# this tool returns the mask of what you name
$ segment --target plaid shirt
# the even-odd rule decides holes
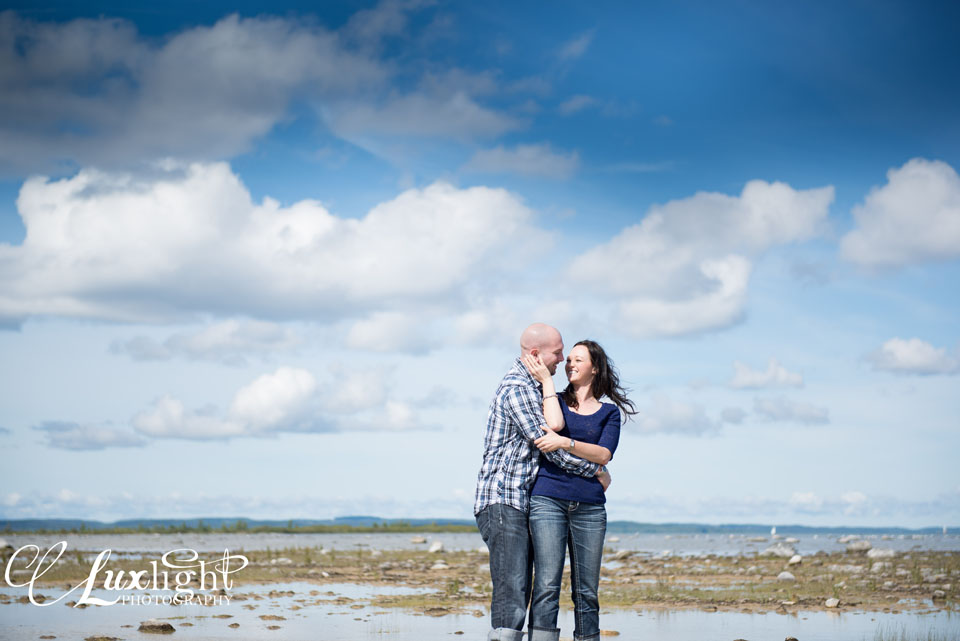
[[[529,373],[519,357],[502,380],[490,405],[484,442],[483,463],[479,473],[474,509],[475,515],[491,504],[502,503],[524,512],[529,510],[529,492],[539,468],[539,451],[532,442],[543,435],[545,422],[542,406],[542,388]],[[562,449],[544,455],[562,469],[581,476],[593,477],[601,466],[575,456]]]

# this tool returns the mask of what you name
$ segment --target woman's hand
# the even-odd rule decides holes
[[[522,360],[524,365],[528,371],[538,382],[543,383],[548,380],[552,380],[552,376],[547,368],[544,364],[539,355],[536,356],[529,354],[522,356]]]
[[[551,452],[564,448],[569,444],[570,440],[568,437],[559,436],[556,432],[548,431],[545,434],[534,441],[535,446],[542,452]]]

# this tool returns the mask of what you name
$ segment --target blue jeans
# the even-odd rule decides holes
[[[489,559],[493,591],[491,607],[491,630],[488,635],[488,641],[521,641],[529,601],[532,569],[532,549],[529,532],[527,514],[514,508],[501,504],[491,504],[475,516],[482,537],[490,552]]]
[[[571,562],[571,586],[575,617],[574,640],[579,641],[596,641],[599,637],[599,614],[598,591],[601,561],[606,527],[606,511],[604,505],[583,503],[533,495],[530,504],[530,529],[534,548],[535,570],[530,620],[530,641],[557,641],[560,631],[557,627],[560,594],[565,552],[569,550]]]

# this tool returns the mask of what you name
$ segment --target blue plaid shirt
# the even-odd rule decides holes
[[[490,405],[484,442],[483,464],[479,472],[474,509],[475,515],[491,504],[504,504],[524,512],[529,510],[529,493],[538,472],[540,452],[532,442],[545,433],[541,387],[525,368],[520,358],[516,358],[512,367],[503,378]],[[558,450],[544,455],[562,469],[581,476],[592,477],[601,469],[599,465],[572,455],[564,450]]]

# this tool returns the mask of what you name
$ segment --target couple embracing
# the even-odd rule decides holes
[[[489,550],[492,583],[491,628],[487,641],[520,641],[529,603],[530,607],[529,641],[557,641],[560,631],[557,624],[565,552],[569,549],[575,620],[574,638],[578,641],[593,641],[599,638],[598,583],[606,527],[605,492],[611,480],[606,468],[619,442],[622,413],[629,415],[637,412],[620,385],[617,372],[599,344],[589,340],[578,342],[566,358],[567,387],[557,394],[552,378],[558,364],[564,360],[562,335],[555,328],[539,323],[527,327],[521,337],[521,353],[500,383],[489,410],[484,446],[483,463],[479,473],[474,511],[480,532]]]

